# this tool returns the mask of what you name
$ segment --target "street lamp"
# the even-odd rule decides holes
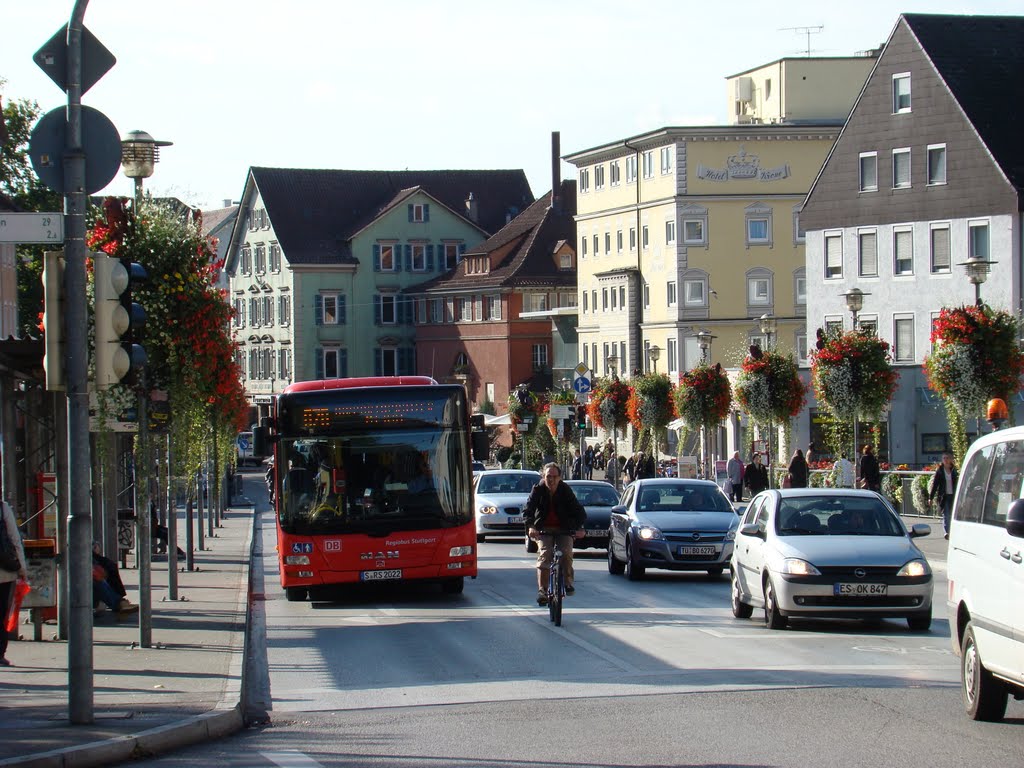
[[[619,477],[623,469],[619,465],[618,459],[617,428],[614,419],[612,425],[613,441],[613,455],[615,470],[612,480],[613,485],[618,491],[619,487]],[[617,371],[619,360],[617,355],[613,354],[606,357],[606,370],[610,372],[613,380],[617,380]]]
[[[862,291],[858,288],[852,288],[840,295],[844,297],[848,311],[850,311],[852,316],[852,330],[858,330],[857,322],[858,316],[863,306],[864,301],[864,297],[871,295]]]
[[[709,430],[702,426],[702,434],[701,438],[703,457],[703,475],[705,479],[712,479],[710,463]],[[712,342],[716,337],[709,332],[701,330],[697,335],[698,346],[701,351],[701,359],[703,363],[708,363],[710,355],[710,349]]]
[[[712,342],[716,337],[706,331],[699,331],[697,335],[698,346],[701,351],[702,358],[702,362],[708,362],[709,358],[709,352]]]
[[[659,346],[655,345],[649,348],[648,355],[653,368],[653,372],[657,374],[657,363],[660,358],[660,354],[661,350]]]
[[[958,266],[965,267],[969,280],[975,287],[975,302],[976,306],[982,306],[983,302],[981,298],[981,285],[986,282],[989,273],[993,264],[998,263],[978,255],[970,257],[967,261],[958,263]]]
[[[126,134],[122,140],[122,168],[125,176],[134,180],[135,184],[135,200],[136,206],[141,202],[143,191],[142,180],[153,175],[155,165],[159,160],[159,147],[172,145],[172,142],[155,140],[148,132],[136,130]]]
[[[774,315],[770,313],[766,313],[759,318],[759,329],[764,336],[766,341],[765,346],[767,351],[772,348],[772,338],[775,334],[777,329],[777,320]]]

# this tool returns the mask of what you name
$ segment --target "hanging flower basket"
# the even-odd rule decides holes
[[[528,390],[513,390],[509,395],[507,402],[510,421],[517,433],[529,435],[535,432],[541,417],[545,412],[543,404],[536,394]],[[527,430],[520,432],[518,428],[520,423],[524,423],[527,418],[531,418]],[[520,392],[524,392],[525,404],[520,400]]]
[[[550,412],[552,405],[558,405],[569,406],[574,409],[576,405],[576,397],[573,391],[558,390],[548,391],[547,398],[547,403],[545,407],[545,412],[547,427],[552,437],[559,441],[558,430],[558,420],[551,417]],[[560,438],[560,442],[567,443],[574,443],[574,428],[564,430],[563,436]],[[575,411],[569,423],[574,423]]]
[[[615,377],[598,379],[594,383],[589,404],[587,410],[592,422],[599,427],[608,430],[616,429],[623,430],[627,424],[627,405],[630,395],[630,387],[624,382]]]
[[[783,423],[798,414],[803,407],[806,399],[807,386],[800,380],[796,361],[792,354],[783,354],[775,350],[765,351],[755,348],[743,361],[735,386],[736,400],[742,410],[749,414],[757,424]]]
[[[732,390],[729,378],[718,363],[712,366],[703,363],[681,375],[679,384],[674,391],[674,401],[676,411],[688,429],[696,431],[703,427],[711,427],[720,423],[729,413],[732,403]]]
[[[634,428],[640,431],[664,429],[674,416],[674,404],[672,394],[672,386],[667,375],[650,373],[634,376],[631,381],[632,386],[631,393],[627,401],[627,415]]]
[[[988,400],[997,396],[1006,401],[1020,389],[1020,378],[1024,370],[1024,357],[1018,345],[1020,326],[1014,315],[985,306],[964,306],[955,308],[943,308],[935,322],[931,337],[934,351],[925,358],[924,367],[929,386],[941,396],[951,401],[963,418],[983,413]]]
[[[890,403],[897,387],[898,376],[891,363],[890,347],[888,343],[869,333],[849,331],[842,334],[825,338],[822,347],[812,352],[812,379],[817,398],[834,417],[843,421],[879,421],[883,411]]]

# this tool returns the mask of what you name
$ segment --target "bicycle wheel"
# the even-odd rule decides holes
[[[551,619],[556,626],[561,626],[563,597],[565,593],[564,586],[564,576],[559,560],[556,565],[552,578],[553,584],[552,594],[549,602]]]

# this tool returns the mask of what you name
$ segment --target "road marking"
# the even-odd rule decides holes
[[[305,755],[300,752],[293,750],[284,750],[280,751],[264,752],[259,753],[265,758],[281,768],[325,768],[322,764]]]

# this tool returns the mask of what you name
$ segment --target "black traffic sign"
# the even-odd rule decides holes
[[[83,24],[81,42],[82,63],[81,78],[81,94],[87,92],[116,62],[116,58]],[[33,55],[33,59],[37,64],[55,83],[63,91],[67,92],[67,24],[60,29]]]
[[[81,105],[83,150],[86,157],[85,182],[85,194],[92,194],[105,188],[116,175],[121,163],[121,144],[118,132],[110,120],[104,114],[93,108]],[[66,148],[66,108],[60,107],[49,112],[41,118],[31,132],[29,144],[29,154],[32,165],[40,179],[47,187],[60,194],[65,194],[63,154]]]

